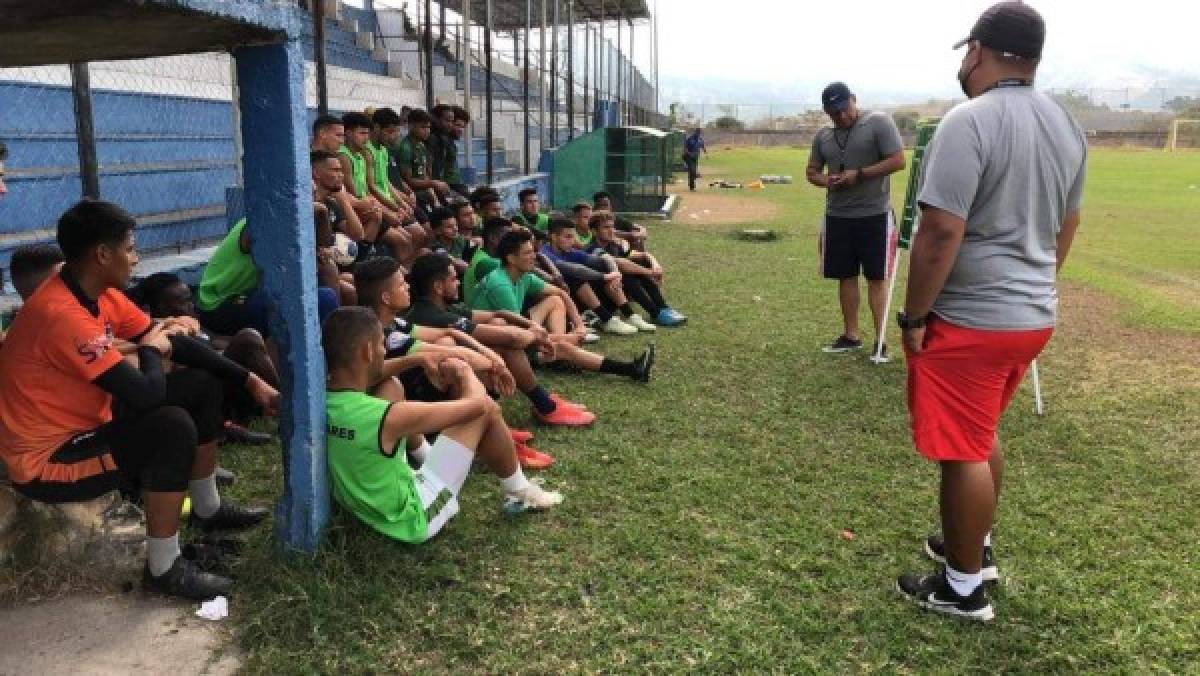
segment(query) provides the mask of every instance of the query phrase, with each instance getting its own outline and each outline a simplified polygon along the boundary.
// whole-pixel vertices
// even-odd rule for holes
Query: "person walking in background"
[[[818,131],[814,138],[805,176],[812,185],[826,189],[826,211],[818,245],[822,273],[825,278],[839,280],[839,298],[843,321],[843,333],[824,350],[833,353],[843,353],[861,348],[858,320],[860,301],[859,274],[867,278],[869,304],[879,341],[887,291],[886,282],[896,238],[890,200],[890,175],[906,167],[903,142],[896,124],[888,113],[862,111],[857,106],[856,97],[844,83],[834,81],[822,92],[822,105],[833,124]]]
[[[694,191],[696,188],[695,183],[698,176],[698,169],[699,157],[702,150],[707,155],[707,149],[704,141],[702,137],[702,129],[697,128],[685,139],[684,146],[683,160],[687,168],[688,172],[689,190]]]

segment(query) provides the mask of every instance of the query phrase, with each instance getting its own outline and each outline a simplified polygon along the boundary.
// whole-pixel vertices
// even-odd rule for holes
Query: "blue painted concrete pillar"
[[[287,547],[312,552],[319,544],[319,535],[329,516],[329,489],[325,456],[324,368],[317,317],[315,247],[308,153],[303,51],[297,39],[283,44],[236,49],[244,157],[245,206],[248,225],[252,234],[252,255],[261,270],[261,284],[271,301],[270,327],[283,359],[281,425],[284,459],[284,493],[275,513],[278,535]]]

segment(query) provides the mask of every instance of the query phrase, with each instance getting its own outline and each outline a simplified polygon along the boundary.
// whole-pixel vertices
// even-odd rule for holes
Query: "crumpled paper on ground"
[[[210,600],[203,602],[200,607],[195,613],[196,616],[211,621],[218,621],[224,619],[228,614],[228,599],[224,596],[218,596]]]

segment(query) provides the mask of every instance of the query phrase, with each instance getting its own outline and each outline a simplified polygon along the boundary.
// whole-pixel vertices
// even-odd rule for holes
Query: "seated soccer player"
[[[267,339],[270,335],[267,319],[268,298],[259,287],[259,272],[251,255],[251,229],[244,218],[236,223],[213,254],[204,270],[196,298],[197,316],[204,327],[216,334],[233,335],[245,328],[254,328]],[[319,317],[325,317],[340,305],[338,292],[328,286],[321,286],[317,289]]]
[[[600,191],[593,194],[593,201],[594,211],[606,211],[614,214],[615,220],[615,229],[618,237],[629,242],[634,250],[643,250],[648,233],[645,227],[635,223],[617,214],[613,208],[611,196],[607,191]]]
[[[46,279],[59,271],[65,260],[58,245],[47,243],[41,244],[23,245],[14,250],[10,260],[10,274],[12,283],[22,301],[27,301]]]
[[[310,151],[323,151],[340,156],[340,149],[345,146],[345,129],[341,119],[330,115],[320,115],[315,121],[313,127],[313,137],[310,144]],[[363,238],[374,243],[380,236],[383,223],[383,208],[378,202],[366,195],[356,194],[353,189],[348,189],[347,194],[364,232]],[[347,168],[343,173],[343,181],[346,181],[345,176],[353,172]],[[349,166],[351,158],[347,157],[345,166]],[[365,177],[365,167],[361,170]]]
[[[386,245],[397,260],[410,261],[416,255],[411,233],[405,228],[407,215],[401,213],[395,201],[382,202],[377,195],[383,194],[372,189],[377,184],[373,172],[375,163],[368,148],[372,127],[371,119],[362,113],[352,112],[344,115],[342,119],[345,143],[338,151],[343,171],[345,189],[360,201],[380,209],[382,218],[377,239],[372,240]],[[360,218],[364,218],[360,211]]]
[[[627,376],[641,382],[648,382],[655,355],[654,343],[649,344],[638,358],[630,362],[614,360],[579,348],[586,330],[575,306],[566,291],[545,283],[532,273],[536,259],[532,235],[524,227],[508,231],[500,240],[495,253],[502,266],[489,273],[479,282],[470,305],[473,310],[521,312],[528,298],[532,303],[526,316],[536,324],[544,326],[548,330],[555,352],[546,361],[560,359],[584,370]],[[566,331],[568,320],[575,328],[571,334]]]
[[[593,233],[593,239],[587,250],[592,253],[608,254],[616,263],[623,276],[622,283],[627,297],[640,305],[654,318],[657,324],[669,327],[678,326],[686,322],[687,318],[669,306],[662,295],[663,270],[654,256],[644,251],[636,251],[625,241],[617,238],[614,227],[614,216],[609,212],[596,212],[590,219],[589,227]]]
[[[427,142],[432,131],[432,118],[425,110],[415,109],[409,113],[408,121],[409,129],[408,134],[395,146],[395,156],[402,178],[416,194],[419,202],[430,208],[442,205],[443,199],[449,195],[450,189],[444,181],[433,178]]]
[[[195,317],[195,310],[192,291],[176,274],[165,272],[149,275],[129,291],[128,295],[154,319]],[[252,328],[245,328],[232,336],[210,335],[200,332],[195,337],[207,343],[227,358],[257,375],[273,387],[279,388],[279,376],[262,335]],[[251,431],[233,421],[248,417],[254,408],[239,388],[227,388],[224,433],[225,441],[259,446],[271,442],[271,435]]]
[[[470,202],[465,199],[454,203],[452,207],[458,226],[458,235],[462,237],[468,241],[468,248],[479,245],[481,241],[479,236],[481,232],[475,210]],[[464,254],[463,259],[468,258]]]
[[[630,335],[640,331],[653,332],[657,328],[634,312],[625,294],[622,275],[615,260],[605,252],[596,255],[582,251],[579,247],[574,224],[563,218],[552,218],[549,223],[547,241],[542,248],[541,252],[561,269],[564,263],[572,263],[593,270],[603,270],[602,281],[589,283],[598,297],[601,293],[608,303],[602,303],[590,308],[599,319],[601,331],[622,335]],[[571,274],[566,270],[562,271],[570,284]],[[609,308],[614,307],[620,312],[620,318]]]
[[[457,270],[464,273],[468,265],[463,256],[470,244],[468,239],[459,234],[459,222],[452,208],[438,207],[431,212],[431,220],[430,225],[433,230],[434,238],[429,247],[432,253],[442,253],[448,256]]]
[[[457,141],[461,134],[455,123],[455,107],[447,104],[434,105],[430,112],[433,124],[432,131],[427,141],[431,162],[431,177],[446,183],[450,190],[446,195],[446,199],[464,197],[468,194],[457,167]]]
[[[534,416],[544,424],[570,426],[590,425],[596,419],[585,407],[565,400],[548,392],[538,383],[529,360],[528,350],[547,355],[555,354],[548,331],[519,314],[506,311],[474,311],[457,303],[460,287],[455,267],[447,256],[435,253],[418,257],[411,272],[413,300],[406,317],[411,324],[427,327],[455,328],[498,352],[514,376],[517,387],[532,403]]]
[[[520,206],[519,210],[511,216],[511,220],[516,224],[524,226],[530,230],[539,241],[546,237],[549,220],[549,215],[540,212],[540,203],[537,190],[533,188],[527,188],[520,191],[518,195]]]
[[[415,194],[402,180],[397,183],[391,178],[397,173],[393,168],[395,160],[391,150],[403,136],[400,117],[390,107],[377,109],[370,117],[372,124],[371,138],[366,145],[367,155],[372,164],[368,168],[369,186],[373,195],[388,209],[394,204],[401,221],[411,240],[411,248],[415,251],[426,245],[429,235],[426,229],[417,221],[416,212],[417,199]]]
[[[590,220],[593,214],[593,209],[589,203],[581,201],[572,206],[572,221],[575,227],[576,233],[576,238],[579,248],[585,251],[589,250],[592,242],[593,236],[590,226]]]
[[[367,307],[340,308],[324,323],[322,343],[329,375],[326,396],[327,426],[327,458],[335,501],[363,523],[380,533],[405,543],[423,543],[436,535],[459,510],[459,496],[476,454],[499,479],[506,495],[504,509],[509,512],[550,508],[562,502],[563,496],[528,481],[519,467],[511,437],[496,404],[465,362],[451,358],[439,364],[438,377],[452,394],[450,401],[428,403],[402,400],[396,386],[384,385],[385,399],[367,393],[385,381],[383,366],[386,350],[379,321]],[[437,432],[439,437],[424,453],[415,472],[410,466],[406,452],[410,439]]]
[[[485,194],[479,197],[475,204],[475,208],[478,213],[480,219],[485,222],[491,218],[498,218],[503,216],[503,203],[501,197],[497,194]]]
[[[410,399],[437,401],[444,398],[444,394],[414,362],[398,360],[415,354],[432,355],[439,359],[454,357],[462,359],[474,368],[491,388],[504,397],[515,392],[515,382],[502,357],[458,329],[415,326],[402,317],[411,304],[409,288],[402,268],[393,259],[379,258],[357,264],[355,271],[355,284],[359,290],[360,304],[372,309],[380,320],[387,335],[389,367],[388,375],[400,375]]]
[[[197,341],[148,317],[122,293],[138,260],[133,238],[134,218],[112,203],[85,200],[70,208],[58,221],[57,240],[67,261],[61,272],[47,279],[20,312],[7,338],[0,366],[0,456],[18,493],[47,504],[91,500],[128,482],[142,487],[147,531],[144,585],[150,590],[204,600],[231,591],[231,579],[203,572],[180,554],[178,528],[184,496],[191,493],[191,526],[206,531],[241,529],[258,523],[268,511],[240,506],[220,498],[214,476],[222,400],[222,382],[244,387],[256,403],[272,414],[278,405],[278,393],[266,382]],[[123,359],[113,344],[118,339],[136,343],[138,368]],[[188,368],[163,376],[164,358]]]

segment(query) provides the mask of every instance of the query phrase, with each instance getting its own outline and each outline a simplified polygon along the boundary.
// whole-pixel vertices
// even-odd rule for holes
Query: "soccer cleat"
[[[595,414],[587,411],[566,406],[556,406],[554,411],[547,413],[541,413],[535,409],[533,412],[536,419],[541,423],[545,425],[569,427],[582,427],[592,424],[596,418]]]
[[[871,355],[872,360],[876,359],[875,355],[879,354],[878,361],[880,363],[885,363],[890,362],[890,358],[886,342],[882,347],[880,351],[880,345],[877,340],[872,346]]]
[[[504,506],[505,511],[513,514],[531,510],[543,510],[560,504],[564,498],[561,493],[554,491],[547,491],[531,481],[526,488],[506,496]]]
[[[946,564],[944,537],[940,534],[935,534],[927,537],[924,543],[924,549],[929,558],[942,565]],[[985,546],[983,550],[983,557],[980,572],[985,582],[994,582],[1000,580],[992,546]]]
[[[638,333],[638,329],[622,320],[614,315],[608,321],[603,323],[600,328],[603,332],[618,335],[632,335]]]
[[[657,328],[655,325],[648,322],[641,316],[635,313],[624,320],[627,323],[640,331],[647,332],[654,332]]]
[[[214,471],[214,478],[218,487],[227,487],[233,485],[236,481],[236,475],[231,471],[219,466],[217,466]]]
[[[649,382],[651,371],[655,361],[656,353],[655,343],[651,342],[634,362],[635,371],[633,378],[638,381],[644,383]]]
[[[590,330],[584,335],[583,342],[585,344],[590,344],[598,342],[600,338],[598,334]]]
[[[550,393],[549,398],[558,406],[564,406],[583,411],[589,411],[589,409],[586,405],[566,400],[555,393]]]
[[[522,469],[531,470],[538,470],[547,468],[554,464],[555,460],[552,456],[537,450],[522,443],[515,446],[516,456]]]
[[[827,353],[845,353],[854,350],[861,349],[863,341],[850,338],[844,335],[837,338],[832,344],[822,349]]]
[[[687,317],[668,307],[660,310],[655,319],[655,321],[658,325],[666,327],[676,327],[686,323]]]
[[[910,600],[927,609],[948,615],[979,621],[991,621],[994,617],[994,610],[982,583],[968,596],[959,595],[945,578],[944,567],[939,567],[938,571],[929,575],[904,575],[898,578],[896,584],[897,591]]]
[[[188,519],[188,525],[204,532],[235,530],[241,530],[254,526],[263,520],[269,513],[268,508],[244,506],[228,501],[223,501],[215,513],[206,518],[199,517],[193,509]]]
[[[534,434],[528,431],[515,428],[510,428],[509,430],[511,438],[515,444],[520,444],[527,443],[534,438]]]
[[[220,595],[229,596],[232,588],[232,580],[226,577],[202,571],[196,563],[179,555],[168,570],[161,575],[155,576],[151,574],[148,567],[143,567],[143,587],[148,591],[202,601],[208,600]]]
[[[273,440],[273,436],[269,434],[253,431],[231,421],[226,421],[224,424],[223,436],[221,443],[236,444],[254,446],[260,446],[268,444]]]
[[[584,325],[589,329],[594,329],[598,328],[601,322],[599,318],[593,310],[587,308],[581,315]]]

